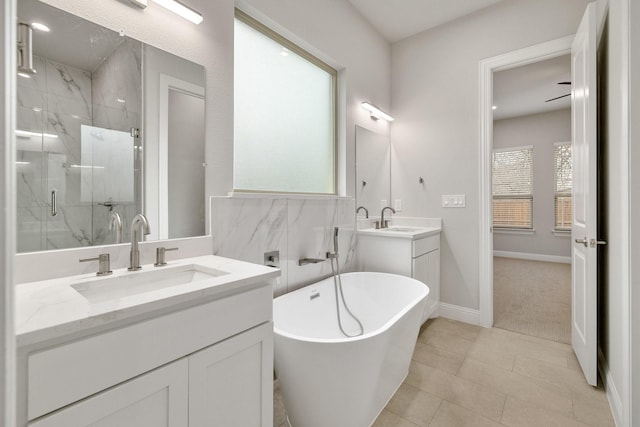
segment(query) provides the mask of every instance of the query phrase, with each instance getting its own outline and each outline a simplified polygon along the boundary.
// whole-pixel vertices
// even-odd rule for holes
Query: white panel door
[[[269,322],[196,353],[189,358],[189,427],[271,427],[273,422],[273,323]]]
[[[572,123],[573,189],[572,248],[572,345],[588,383],[597,386],[597,175],[597,134],[596,63],[596,5],[590,2],[581,23],[572,46]]]
[[[184,427],[188,424],[188,363],[186,359],[182,359],[138,377],[48,415],[28,424],[29,427]]]

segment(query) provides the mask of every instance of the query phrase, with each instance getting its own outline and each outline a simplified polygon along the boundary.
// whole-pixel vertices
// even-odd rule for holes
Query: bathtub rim
[[[381,326],[375,330],[359,336],[353,337],[325,338],[315,338],[298,335],[284,331],[277,327],[274,319],[274,334],[286,338],[298,341],[310,343],[325,343],[334,344],[350,342],[354,342],[367,339],[383,333],[386,331],[409,311],[422,301],[428,297],[430,290],[428,286],[414,278],[397,274],[380,272],[372,272],[367,271],[363,272],[353,272],[341,273],[343,276],[361,273],[369,273],[382,276],[390,276],[399,277],[404,280],[418,282],[421,286],[421,296],[415,298],[400,311],[393,316]],[[332,280],[333,275],[319,281],[309,284],[292,292],[297,292],[326,280]],[[273,300],[284,297],[290,294],[285,294]]]

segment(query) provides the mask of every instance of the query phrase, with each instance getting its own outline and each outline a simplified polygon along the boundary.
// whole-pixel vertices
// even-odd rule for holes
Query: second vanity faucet
[[[128,267],[128,271],[136,271],[141,269],[140,262],[140,253],[138,247],[138,228],[141,228],[144,235],[150,234],[150,229],[149,224],[147,219],[144,215],[140,213],[135,216],[132,222],[131,227],[131,241],[130,262],[130,266]]]
[[[382,209],[381,214],[380,227],[383,228],[388,228],[388,223],[389,221],[384,219],[384,214],[387,209],[391,210],[391,212],[395,214],[397,212],[392,207],[388,206]]]

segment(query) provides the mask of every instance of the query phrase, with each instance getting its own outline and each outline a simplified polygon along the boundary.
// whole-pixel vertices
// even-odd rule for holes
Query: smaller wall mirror
[[[391,160],[390,141],[389,137],[369,130],[356,125],[356,201],[358,206],[363,206],[370,211],[370,215],[375,216],[382,207],[382,200],[386,200],[389,206],[391,195],[391,169],[390,164]]]

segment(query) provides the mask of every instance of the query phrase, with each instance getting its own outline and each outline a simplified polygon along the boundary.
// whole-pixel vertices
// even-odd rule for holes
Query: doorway
[[[571,343],[571,207],[572,199],[571,140],[571,55],[563,55],[493,73],[493,134],[492,147],[493,253],[494,327],[569,344]]]
[[[570,54],[573,36],[569,36],[484,60],[480,62],[481,91],[480,95],[481,110],[480,179],[480,233],[479,237],[480,251],[480,274],[479,281],[481,326],[492,327],[494,323],[494,294],[493,283],[494,279],[493,260],[493,218],[492,209],[493,197],[492,180],[493,140],[494,136],[493,121],[494,112],[493,108],[493,81],[494,73]]]

